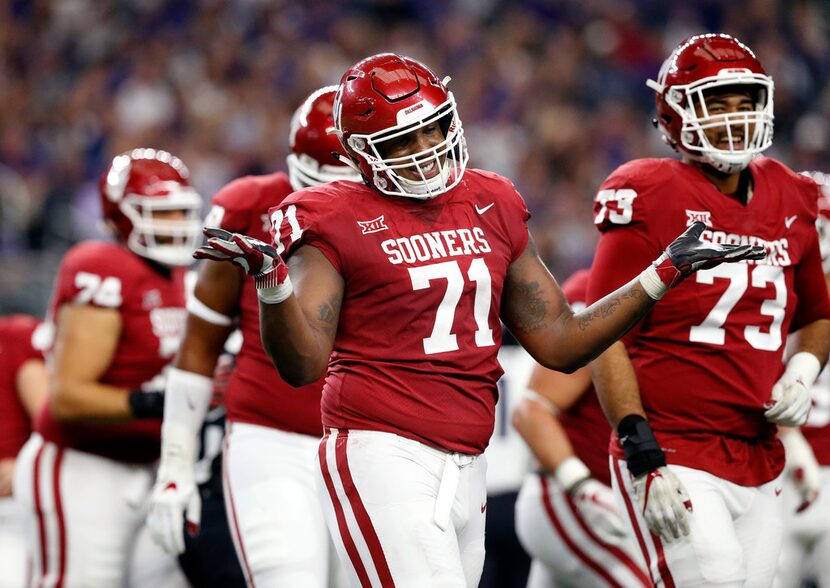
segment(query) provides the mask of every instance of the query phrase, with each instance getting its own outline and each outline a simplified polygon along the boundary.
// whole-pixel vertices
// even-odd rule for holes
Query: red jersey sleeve
[[[318,192],[313,188],[300,191],[287,198],[279,205],[270,209],[271,235],[278,252],[286,260],[303,245],[310,245],[320,250],[327,258],[337,271],[342,273],[343,264],[337,249],[333,244],[336,240],[336,236],[329,234],[337,223],[335,206],[332,200],[336,195],[326,192]]]
[[[594,222],[601,234],[597,247],[587,290],[586,302],[590,304],[622,286],[636,276],[659,255],[663,248],[648,230],[649,212],[643,188],[630,168],[630,163],[616,171],[602,184],[594,200]]]
[[[494,196],[493,202],[497,200],[503,234],[507,235],[510,243],[511,256],[511,262],[518,258],[523,252],[528,242],[529,238],[527,223],[531,215],[523,198],[509,179],[494,173],[483,170],[477,170],[473,180],[473,173],[467,182],[473,183],[484,192]],[[477,206],[480,214],[489,210],[489,205],[483,201]]]
[[[73,248],[65,256],[58,273],[56,289],[56,300],[57,306],[64,304],[90,305],[105,308],[119,309],[124,302],[122,294],[126,289],[125,284],[130,278],[122,262],[124,256],[112,254],[117,245],[100,242],[87,242]]]

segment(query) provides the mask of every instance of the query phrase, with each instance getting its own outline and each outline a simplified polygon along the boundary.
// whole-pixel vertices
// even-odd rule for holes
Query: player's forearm
[[[657,302],[648,295],[639,280],[635,279],[569,318],[566,322],[566,333],[567,349],[571,349],[575,356],[572,360],[577,362],[578,366],[585,365],[626,334]]]
[[[601,405],[612,427],[616,430],[618,424],[625,417],[632,414],[646,416],[642,404],[636,374],[630,360],[626,349],[623,343],[617,341],[589,365],[596,392]]]
[[[548,408],[533,400],[525,399],[517,407],[513,415],[513,425],[528,445],[543,469],[549,472],[554,472],[559,465],[567,458],[574,455],[574,451],[564,430],[556,417]]]
[[[260,303],[260,329],[263,347],[275,366],[283,380],[293,386],[307,385],[317,380],[324,374],[331,350],[330,341],[326,341],[326,335],[313,327],[299,305],[296,296],[292,295],[282,303],[276,304]]]
[[[830,352],[830,320],[824,319],[820,319],[802,327],[797,333],[792,355],[799,352],[808,352],[815,355],[822,367],[826,364],[828,356]]]
[[[228,336],[232,331],[232,327],[225,327],[210,324],[196,316],[189,314],[185,336],[173,365],[179,369],[212,378],[219,357],[223,351]]]
[[[106,385],[95,382],[68,381],[55,377],[48,403],[52,416],[58,420],[69,421],[110,422],[121,422],[132,419],[132,414],[128,400],[129,389]]]

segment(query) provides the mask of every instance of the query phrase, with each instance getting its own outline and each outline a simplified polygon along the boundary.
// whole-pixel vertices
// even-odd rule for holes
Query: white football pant
[[[390,433],[370,431],[331,429],[320,442],[318,457],[319,461],[318,490],[325,517],[340,558],[346,567],[352,585],[361,588],[383,588],[393,585],[397,588],[453,588],[477,586],[483,569],[486,498],[486,461],[483,456],[448,453]]]
[[[24,507],[26,535],[32,554],[32,586],[50,588],[59,585],[65,588],[111,588],[126,587],[179,588],[188,585],[175,560],[150,541],[144,524],[149,497],[155,477],[155,464],[128,464],[68,448],[60,448],[35,433],[23,447],[18,457],[14,480],[15,499]]]
[[[330,563],[334,556],[324,519],[317,500],[315,484],[315,457],[319,443],[319,438],[251,424],[228,422],[223,457],[224,498],[231,533],[240,563],[249,586],[253,588],[326,588],[335,568]]]
[[[0,501],[0,571],[0,588],[19,588],[27,585],[30,569],[30,555],[24,533],[25,531],[22,507],[11,497],[2,497]]]
[[[810,570],[812,579],[820,586],[830,586],[830,467],[821,466],[821,488],[817,500],[801,513],[795,514],[801,500],[790,478],[785,478],[783,491],[785,519],[784,544],[779,562],[779,568],[775,584],[776,588],[800,587],[805,577],[805,571]]]
[[[772,584],[781,547],[783,530],[783,501],[780,496],[782,481],[780,477],[759,487],[743,487],[700,470],[674,465],[668,466],[688,491],[694,511],[690,516],[690,534],[668,543],[651,534],[644,519],[625,461],[611,457],[612,485],[622,513],[636,542],[644,556],[653,582],[666,588],[706,587],[753,588],[768,587]]]
[[[516,504],[516,530],[523,547],[533,559],[527,588],[571,587],[575,588],[606,587],[647,587],[651,585],[639,552],[628,538],[604,536],[591,527],[582,517],[574,502],[552,477],[533,473],[526,476]]]

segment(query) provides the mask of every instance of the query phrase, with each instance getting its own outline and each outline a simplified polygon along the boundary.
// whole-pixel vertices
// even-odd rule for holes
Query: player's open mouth
[[[726,150],[733,149],[741,149],[744,147],[744,143],[743,136],[733,136],[731,142],[728,137],[724,137],[718,141],[718,147]]]
[[[439,171],[438,167],[437,162],[433,160],[428,163],[420,165],[420,169],[424,176],[424,177],[428,179],[434,177]]]

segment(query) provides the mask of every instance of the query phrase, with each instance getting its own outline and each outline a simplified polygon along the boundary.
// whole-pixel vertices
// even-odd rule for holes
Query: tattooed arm
[[[344,280],[323,254],[313,246],[305,245],[292,255],[288,263],[294,294],[281,304],[265,304],[260,302],[260,329],[263,346],[283,379],[294,387],[314,382],[324,374],[328,363],[337,329],[344,290]]]
[[[569,373],[586,364],[622,336],[645,315],[656,301],[648,296],[637,278],[577,314],[570,308],[556,281],[541,261],[531,237],[525,250],[511,265],[508,271],[502,299],[501,314],[506,325],[521,344],[539,363],[548,368]]]

